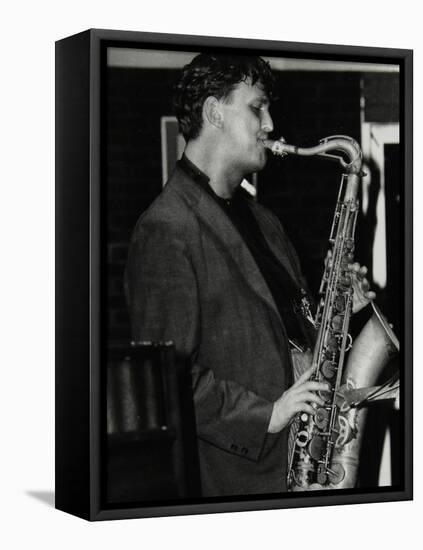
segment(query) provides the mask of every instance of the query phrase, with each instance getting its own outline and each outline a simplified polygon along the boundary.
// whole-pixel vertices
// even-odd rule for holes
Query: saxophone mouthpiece
[[[282,136],[279,140],[274,140],[264,139],[262,140],[264,147],[269,149],[274,155],[280,156],[284,156],[288,154],[289,149],[293,149],[293,146],[288,146],[285,140]]]
[[[262,142],[265,148],[269,149],[271,150],[275,142],[272,140],[267,139],[263,139]]]

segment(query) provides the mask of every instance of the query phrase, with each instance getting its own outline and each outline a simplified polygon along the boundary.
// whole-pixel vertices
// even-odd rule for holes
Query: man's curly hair
[[[269,63],[257,56],[203,54],[198,55],[187,65],[183,69],[182,75],[175,89],[173,104],[175,113],[177,117],[180,131],[186,140],[194,139],[199,136],[202,126],[202,110],[204,102],[210,95],[219,99],[226,98],[240,82],[244,82],[250,78],[253,85],[259,82],[270,99],[274,96],[274,78]]]

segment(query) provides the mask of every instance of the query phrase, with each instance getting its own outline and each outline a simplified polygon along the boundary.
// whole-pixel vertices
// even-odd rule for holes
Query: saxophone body
[[[346,136],[333,136],[324,139],[316,147],[302,148],[286,144],[284,140],[276,141],[265,140],[264,144],[276,155],[283,156],[290,154],[309,156],[316,155],[336,160],[342,165],[343,173],[329,239],[330,251],[325,267],[319,292],[321,298],[314,321],[317,337],[312,357],[313,373],[310,379],[326,383],[330,389],[318,393],[324,402],[324,406],[317,406],[313,415],[302,413],[294,421],[291,426],[288,463],[288,488],[292,491],[350,488],[356,486],[360,451],[367,411],[363,400],[351,398],[360,390],[374,385],[383,368],[399,348],[398,340],[378,308],[372,303],[374,312],[353,344],[349,331],[353,299],[352,280],[348,265],[354,262],[354,236],[359,206],[357,196],[362,174],[362,155],[360,147],[353,139]]]

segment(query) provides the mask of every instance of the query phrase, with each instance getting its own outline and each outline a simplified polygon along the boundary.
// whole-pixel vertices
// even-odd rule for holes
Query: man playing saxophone
[[[311,413],[324,403],[320,393],[328,389],[327,383],[310,379],[313,367],[307,369],[294,383],[291,347],[313,348],[314,331],[300,313],[301,305],[309,303],[307,286],[297,256],[278,219],[270,211],[251,199],[241,186],[244,177],[265,167],[268,152],[264,144],[274,128],[270,112],[274,81],[269,64],[260,58],[250,56],[200,54],[184,68],[175,92],[175,107],[180,129],[186,141],[185,151],[161,194],[139,220],[133,234],[126,271],[126,289],[134,340],[174,341],[177,355],[188,362],[191,370],[203,497],[262,494],[286,491],[289,424],[298,413]],[[354,263],[349,267],[354,287],[354,312],[364,307],[374,298],[366,278],[366,269]]]

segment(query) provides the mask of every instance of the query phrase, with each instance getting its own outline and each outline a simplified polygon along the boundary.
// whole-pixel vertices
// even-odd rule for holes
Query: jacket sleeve
[[[132,335],[135,340],[173,340],[178,357],[188,361],[191,367],[195,413],[198,437],[218,447],[251,460],[258,460],[265,441],[274,403],[268,401],[231,380],[216,379],[212,369],[197,362],[200,340],[201,306],[198,297],[196,273],[186,248],[185,239],[170,231],[166,224],[146,224],[137,228],[136,235],[130,247],[125,279],[125,287],[132,325]]]

